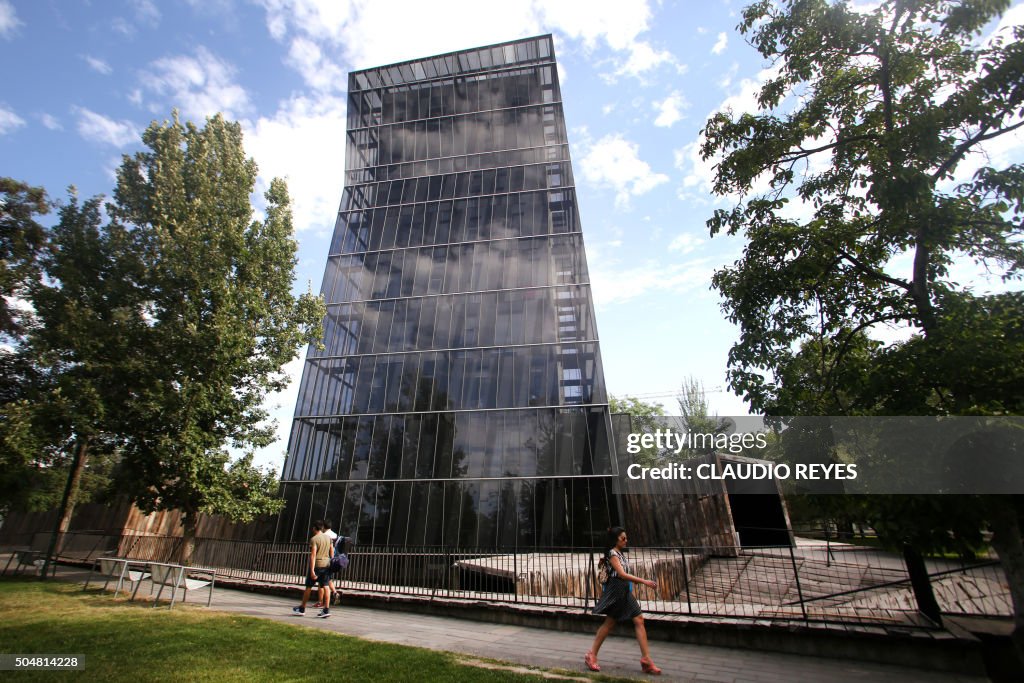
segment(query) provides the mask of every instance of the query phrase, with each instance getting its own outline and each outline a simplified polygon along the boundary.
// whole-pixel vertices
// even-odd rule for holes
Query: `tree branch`
[[[1024,120],[1019,122],[1008,127],[987,133],[989,129],[988,123],[980,129],[977,134],[967,139],[958,146],[951,155],[932,175],[932,181],[936,181],[950,169],[954,165],[960,161],[970,148],[982,142],[995,138],[1024,126]]]
[[[892,277],[869,266],[858,259],[843,249],[837,249],[838,253],[858,269],[863,274],[873,278],[899,287],[907,291],[912,291],[912,284],[904,280]]]
[[[814,149],[805,149],[801,147],[797,148],[798,152],[787,153],[779,160],[782,161],[798,160],[814,154],[820,152],[836,148],[849,143],[866,140],[877,140],[879,136],[872,134],[866,134],[862,135],[857,135],[842,139],[838,139],[834,142]]]

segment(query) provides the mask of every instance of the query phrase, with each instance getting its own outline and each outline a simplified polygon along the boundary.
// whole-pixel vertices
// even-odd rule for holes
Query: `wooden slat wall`
[[[91,503],[76,506],[70,527],[73,532],[95,532],[110,535],[119,535],[126,532],[150,535],[182,536],[181,515],[178,511],[164,511],[147,515],[124,499],[109,505]],[[273,516],[261,518],[249,524],[239,524],[221,516],[202,515],[197,530],[198,537],[253,541],[272,541],[277,518]],[[0,527],[0,544],[18,543],[19,539],[34,533],[52,531],[56,522],[56,510],[44,512],[10,513]]]

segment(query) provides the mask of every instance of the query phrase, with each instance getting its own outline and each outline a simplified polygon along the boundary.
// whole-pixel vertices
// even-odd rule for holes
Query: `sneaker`
[[[301,607],[293,607],[293,615],[298,616],[304,616],[305,614],[305,609]]]
[[[327,618],[331,615],[330,614],[329,610],[325,609],[321,609],[319,613],[315,616],[318,618],[323,618],[321,619]]]
[[[318,601],[313,606],[313,608],[321,608],[324,606],[322,602]]]

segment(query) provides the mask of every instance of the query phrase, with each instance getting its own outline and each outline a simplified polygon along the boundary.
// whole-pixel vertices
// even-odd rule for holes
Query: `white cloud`
[[[671,64],[676,65],[677,71],[685,72],[687,67],[678,63],[674,56],[668,51],[656,51],[648,44],[644,42],[636,42],[631,47],[629,56],[625,63],[616,70],[615,76],[625,75],[637,77],[663,64]]]
[[[401,21],[396,22],[394,4],[364,0],[342,3],[331,0],[263,0],[269,32],[276,39],[285,43],[291,34],[305,37],[323,48],[326,59],[343,61],[358,69],[505,40],[540,32],[540,24],[531,3],[498,3],[481,12],[479,4],[468,0],[452,0],[444,5],[445,21],[438,22],[438,5],[430,3],[408,3],[401,7]]]
[[[723,90],[727,91],[731,85],[739,70],[739,65],[737,62],[733,62],[728,71],[722,75],[718,82],[718,86]]]
[[[116,17],[111,23],[110,29],[130,38],[135,34],[135,27],[133,26],[124,19],[120,17]]]
[[[270,118],[261,117],[254,122],[244,121],[246,151],[253,156],[259,166],[258,191],[264,192],[273,176],[287,179],[292,202],[294,224],[297,231],[318,230],[326,231],[333,228],[340,199],[343,180],[339,172],[344,163],[346,107],[344,98],[319,96],[315,98],[296,97],[289,101]]]
[[[628,206],[630,197],[645,194],[657,186],[668,181],[668,176],[653,172],[649,165],[640,159],[638,145],[626,140],[617,134],[607,136],[589,146],[580,163],[584,179],[600,186],[610,186],[616,190],[615,205],[621,207]]]
[[[547,26],[560,32],[571,38],[582,40],[589,48],[593,48],[602,40],[612,49],[618,51],[632,50],[638,35],[647,30],[652,14],[648,3],[644,0],[625,1],[619,0],[564,0],[560,2],[539,2],[535,0],[531,3],[542,14]]]
[[[117,147],[122,147],[140,138],[140,134],[134,125],[128,120],[117,121],[83,108],[77,107],[73,109],[79,116],[77,129],[85,139],[95,142],[110,144]]]
[[[990,46],[995,37],[1000,36],[1006,41],[1009,42],[1013,40],[1013,28],[1024,25],[1024,3],[1019,3],[1007,10],[1002,16],[997,26],[982,42],[983,45]]]
[[[704,243],[703,239],[694,236],[688,233],[685,233],[678,236],[671,241],[668,247],[668,251],[677,251],[683,254],[688,254]]]
[[[152,27],[157,26],[161,18],[161,14],[155,4],[150,0],[132,0],[132,5],[134,6],[136,18],[142,23]]]
[[[8,133],[21,126],[25,125],[25,121],[13,111],[1,105],[0,106],[0,135]]]
[[[293,40],[288,55],[287,62],[301,73],[307,85],[319,91],[344,91],[347,87],[347,73],[343,68],[326,57],[317,44],[306,38],[301,37]]]
[[[684,117],[682,110],[687,109],[690,105],[680,92],[674,92],[664,99],[653,103],[654,108],[658,111],[658,115],[654,122],[655,125],[661,127],[670,127]]]
[[[684,171],[683,187],[687,190],[695,189],[699,192],[706,194],[710,193],[713,181],[715,160],[703,160],[700,155],[700,146],[704,140],[702,136],[674,152],[675,167]]]
[[[758,95],[766,82],[775,77],[781,72],[777,66],[760,71],[754,79],[746,78],[741,80],[735,93],[724,100],[716,110],[720,111],[731,110],[733,114],[738,116],[743,113],[755,113],[759,111],[758,100]]]
[[[711,192],[715,171],[720,155],[704,160],[700,156],[700,148],[705,138],[701,135],[685,146],[675,151],[675,166],[685,174],[680,194],[681,198],[700,201],[704,201]],[[730,111],[734,117],[746,112],[754,113],[758,111],[757,96],[765,82],[776,76],[779,71],[777,66],[760,71],[754,79],[743,79],[736,88],[733,94],[725,98],[713,111],[709,112],[705,119],[720,111]]]
[[[142,74],[143,87],[165,98],[170,106],[177,106],[185,117],[199,122],[219,112],[229,119],[236,119],[250,110],[251,106],[247,92],[233,80],[235,70],[233,66],[215,56],[204,47],[200,46],[196,50],[194,56],[181,55],[159,59],[151,64],[150,71]]]
[[[83,58],[91,69],[103,75],[108,75],[112,73],[112,69],[108,63],[101,59],[93,57],[88,55],[84,55]]]
[[[266,12],[267,29],[276,40],[287,43],[293,35],[306,38],[322,48],[321,59],[327,62],[350,64],[359,69],[528,36],[550,31],[560,38],[582,42],[586,50],[594,49],[603,43],[613,50],[627,55],[620,72],[635,75],[674,59],[669,52],[656,50],[638,37],[647,30],[652,15],[648,0],[562,0],[556,3],[531,0],[488,5],[486,13],[475,0],[449,0],[444,3],[444,21],[438,21],[438,5],[431,3],[409,3],[402,6],[401,21],[396,22],[394,4],[369,0],[353,0],[346,4],[332,0],[261,0]],[[302,71],[308,62],[289,62]]]
[[[8,0],[0,0],[0,37],[7,39],[11,38],[14,34],[18,26],[22,24],[18,17],[15,9]]]
[[[718,34],[718,38],[714,46],[712,47],[711,52],[716,55],[720,54],[726,49],[728,41],[728,37],[725,32],[721,32]]]
[[[43,125],[45,127],[50,130],[63,130],[63,127],[57,119],[48,113],[44,113],[39,116],[40,121]]]
[[[599,308],[613,304],[626,302],[654,291],[671,292],[680,294],[693,292],[695,290],[706,290],[716,267],[709,259],[689,259],[683,262],[678,261],[668,264],[652,261],[621,269],[599,263],[590,267],[591,283],[595,304]]]
[[[267,13],[268,30],[275,39],[284,40],[289,26],[297,28],[314,38],[328,40],[336,43],[341,40],[343,29],[350,20],[352,11],[359,3],[338,2],[334,0],[263,0],[262,3]]]
[[[358,67],[370,67],[392,62],[498,42],[541,32],[541,24],[531,3],[493,3],[488,5],[486,12],[481,11],[481,6],[473,0],[451,0],[445,3],[445,21],[437,21],[437,5],[429,2],[411,3],[403,8],[402,22],[394,22],[394,10],[386,3],[360,0],[356,16],[346,27],[344,34],[350,61]],[[423,30],[422,26],[431,26],[431,30]]]

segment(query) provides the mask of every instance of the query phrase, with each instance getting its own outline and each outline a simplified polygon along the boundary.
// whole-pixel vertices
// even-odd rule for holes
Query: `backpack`
[[[349,559],[346,553],[343,552],[346,537],[340,536],[335,540],[334,552],[329,565],[331,572],[335,573],[340,571],[346,569],[349,564]]]
[[[616,573],[610,562],[610,557],[608,553],[598,561],[598,574],[597,578],[598,582],[602,586],[608,582]]]

